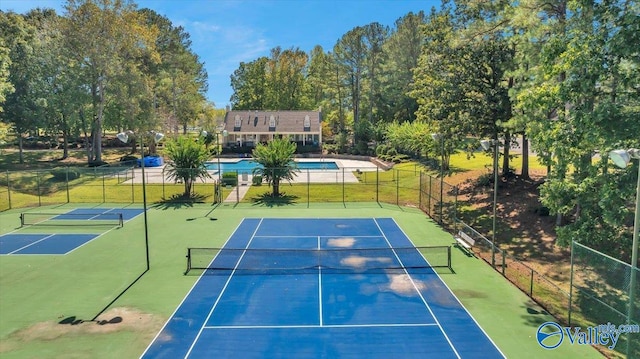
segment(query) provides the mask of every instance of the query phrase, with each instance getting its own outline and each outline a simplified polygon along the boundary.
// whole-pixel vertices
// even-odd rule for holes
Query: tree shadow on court
[[[195,194],[191,196],[186,197],[181,194],[176,194],[155,204],[152,207],[165,210],[172,209],[190,208],[194,206],[194,204],[200,203],[206,203],[207,196],[199,194]]]
[[[277,197],[273,197],[271,193],[266,193],[250,198],[254,206],[277,207],[295,204],[300,197],[293,195],[288,195],[284,194],[284,193]]]

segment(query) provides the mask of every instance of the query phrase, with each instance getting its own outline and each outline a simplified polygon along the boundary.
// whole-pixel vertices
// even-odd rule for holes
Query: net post
[[[24,217],[24,213],[21,213],[20,215],[20,219],[21,227],[22,227],[26,224],[24,224],[25,222]]]
[[[119,213],[119,226],[122,227],[123,227],[124,223],[124,221],[123,214],[121,213]]]
[[[447,246],[447,256],[448,268],[451,270],[449,271],[453,271],[452,265],[451,250],[451,246]]]
[[[191,267],[191,248],[187,248],[187,256],[186,254],[187,262],[187,267],[185,272],[185,276],[190,271]]]

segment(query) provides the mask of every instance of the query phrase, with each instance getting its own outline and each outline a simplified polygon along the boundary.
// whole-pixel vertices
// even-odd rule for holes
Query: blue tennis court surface
[[[137,216],[143,212],[143,209],[131,208],[126,209],[120,208],[77,208],[65,213],[60,214],[54,217],[50,218],[50,220],[94,220],[98,221],[104,219],[109,219],[116,214],[122,214],[123,220],[127,221]]]
[[[98,236],[98,234],[18,234],[14,233],[0,236],[0,254],[8,255],[35,254],[66,254],[80,246],[90,241]]]
[[[142,356],[146,358],[501,358],[505,357],[431,268],[412,268],[417,260],[426,261],[420,254],[394,254],[393,249],[414,246],[392,218],[326,219],[255,219],[243,219],[223,248],[246,249],[237,253],[235,269],[223,271],[206,270]],[[359,257],[352,251],[345,251],[349,255],[335,260],[352,267],[352,271],[331,271],[304,261],[311,259],[304,252],[336,248],[388,248],[387,256]],[[248,270],[259,260],[267,265],[275,260],[260,249],[291,249],[293,254],[300,249],[299,263],[291,263],[291,268],[316,268],[312,270],[279,271],[268,274]],[[368,261],[377,261],[393,267],[409,265],[403,270],[360,270],[359,266]],[[214,258],[213,266],[219,260],[229,261],[228,255]],[[261,253],[262,258],[255,258],[255,253]],[[295,255],[286,260],[295,262]]]
[[[101,234],[76,234],[54,233],[11,233],[0,236],[0,255],[42,254],[57,255],[66,254],[96,238]],[[52,214],[33,212],[24,212],[23,216],[33,217],[33,225],[41,225],[69,222],[73,221],[75,225],[89,225],[106,221],[111,221],[122,216],[122,220],[126,221],[134,218],[143,212],[143,209],[131,208],[77,208],[64,213]]]

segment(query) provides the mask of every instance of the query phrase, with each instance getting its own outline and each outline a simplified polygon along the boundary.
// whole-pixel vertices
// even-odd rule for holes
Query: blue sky
[[[316,45],[321,45],[325,51],[331,50],[340,37],[353,28],[375,22],[392,27],[395,21],[408,13],[423,10],[428,14],[432,6],[439,7],[440,1],[434,0],[233,0],[137,0],[138,8],[150,8],[170,19],[175,26],[183,26],[191,36],[192,49],[205,64],[209,79],[208,100],[213,101],[218,108],[222,108],[229,103],[232,92],[230,85],[230,76],[242,61],[252,61],[261,56],[268,56],[271,49],[279,45],[284,49],[295,47],[308,52]],[[0,9],[4,11],[12,10],[20,14],[37,7],[54,9],[60,14],[64,13],[62,0],[0,0]]]

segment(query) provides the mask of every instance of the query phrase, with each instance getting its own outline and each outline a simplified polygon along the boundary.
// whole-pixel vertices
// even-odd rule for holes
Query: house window
[[[236,128],[240,128],[241,126],[241,119],[239,115],[236,115],[235,118],[235,122],[234,127]]]
[[[309,115],[306,115],[304,119],[304,128],[306,129],[310,129],[310,120]]]

